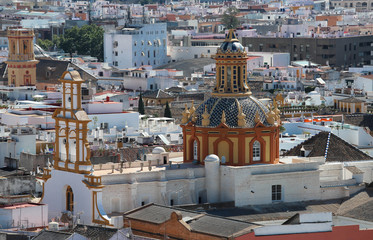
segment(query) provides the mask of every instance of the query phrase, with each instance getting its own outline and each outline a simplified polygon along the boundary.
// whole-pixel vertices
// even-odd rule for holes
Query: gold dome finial
[[[255,123],[257,123],[261,122],[260,116],[258,111],[257,110],[255,117]]]
[[[226,34],[225,42],[237,42],[240,40],[238,40],[236,35],[235,33],[235,29],[229,29],[227,36]]]
[[[197,116],[195,111],[192,115],[192,117],[191,121],[195,123],[197,120]]]
[[[239,111],[237,116],[238,120],[238,126],[241,127],[245,127],[246,123],[245,117],[247,116],[242,112],[242,106],[241,108],[240,104],[236,98],[237,108],[238,106],[238,111]]]
[[[277,101],[274,101],[274,107],[275,107],[274,109],[275,119],[277,123],[280,123],[280,114],[281,112],[278,108],[278,106]]]
[[[187,104],[185,104],[185,109],[182,113],[183,117],[182,118],[182,124],[186,124],[188,121],[190,114],[190,113],[187,107]]]
[[[203,114],[202,115],[203,119],[202,120],[202,125],[204,126],[208,126],[210,123],[210,119],[209,121],[210,114],[208,114],[207,107],[207,105],[205,105],[205,110]]]
[[[225,112],[223,109],[221,120],[221,123],[225,124],[226,123],[226,119]]]
[[[189,108],[190,115],[193,115],[195,111],[194,102],[195,101],[192,101],[192,105],[190,109]]]
[[[273,105],[271,105],[270,107],[269,105],[269,110],[270,110],[266,115],[267,122],[272,125],[274,125],[276,120],[276,115],[273,111]]]

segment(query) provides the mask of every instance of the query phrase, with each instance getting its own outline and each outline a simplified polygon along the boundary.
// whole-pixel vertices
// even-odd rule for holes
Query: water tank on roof
[[[56,222],[50,222],[48,225],[48,229],[51,231],[58,231],[59,229],[59,224]]]

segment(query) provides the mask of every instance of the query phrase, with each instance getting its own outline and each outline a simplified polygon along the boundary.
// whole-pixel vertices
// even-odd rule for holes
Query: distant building
[[[336,99],[334,100],[334,104],[335,108],[340,110],[341,111],[349,113],[347,114],[362,113],[366,113],[367,111],[367,106],[365,105],[365,101],[354,97],[350,97],[348,98],[340,99]]]
[[[243,37],[242,42],[243,46],[248,48],[248,52],[286,52],[290,53],[290,61],[305,60],[309,60],[316,63],[324,65],[330,65],[331,67],[346,68],[350,66],[370,65],[373,58],[371,55],[371,51],[373,51],[373,46],[371,46],[371,42],[373,42],[373,36],[354,36],[350,37],[328,38],[317,37],[313,38],[311,37],[307,38],[303,37],[285,38],[263,37],[251,38]]]
[[[131,27],[125,27],[119,30],[107,33],[104,34],[104,61],[110,63],[114,66],[120,69],[143,66],[144,65],[149,65],[156,67],[167,63],[167,38],[166,23],[156,23],[154,24],[146,24],[141,26]]]
[[[358,2],[351,0],[333,0],[331,1],[330,2],[330,9],[343,8],[351,8],[356,9],[357,12],[366,11],[372,11],[373,9],[373,1],[370,0],[366,1]]]

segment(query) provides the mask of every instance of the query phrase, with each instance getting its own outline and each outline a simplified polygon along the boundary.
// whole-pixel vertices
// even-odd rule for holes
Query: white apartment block
[[[104,58],[106,62],[120,69],[139,67],[145,65],[150,65],[154,67],[160,66],[168,63],[167,56],[167,32],[165,23],[157,23],[153,24],[146,24],[141,26],[131,27],[125,27],[122,29],[107,33],[104,34]]]

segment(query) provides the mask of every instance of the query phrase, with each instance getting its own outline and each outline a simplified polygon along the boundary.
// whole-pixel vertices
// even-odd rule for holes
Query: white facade
[[[126,127],[130,127],[136,130],[140,129],[139,128],[139,113],[137,112],[123,112],[121,113],[115,113],[109,114],[111,113],[103,114],[89,114],[88,116],[91,120],[91,121],[88,125],[88,129],[93,129],[97,127],[99,127],[103,124],[107,123],[108,129],[112,128],[116,125],[117,129],[122,129]]]
[[[66,212],[66,191],[68,186],[70,186],[74,195],[74,211],[72,214],[78,218],[80,218],[80,222],[83,224],[91,224],[92,200],[92,191],[82,182],[85,178],[83,174],[80,174],[57,170],[51,170],[51,178],[45,183],[44,190],[45,194],[43,200],[44,203],[48,203],[49,213],[49,218],[61,217],[62,212]]]
[[[172,46],[168,46],[168,51],[172,61],[176,61],[187,60],[197,58],[203,58],[201,57],[209,58],[213,55],[217,53],[216,52],[219,46]]]
[[[103,206],[106,213],[123,212],[151,202],[168,205],[189,204],[195,204],[205,202],[211,203],[215,202],[234,201],[236,206],[241,206],[263,204],[270,204],[274,202],[293,202],[346,197],[362,189],[361,181],[370,182],[373,176],[369,173],[362,176],[356,176],[348,172],[342,164],[337,165],[325,164],[312,160],[305,161],[298,159],[293,163],[270,165],[256,165],[237,167],[220,165],[220,159],[215,156],[207,156],[205,166],[197,166],[190,164],[183,164],[180,169],[174,163],[171,168],[165,165],[154,166],[152,163],[152,170],[148,169],[148,163],[143,161],[143,168],[130,168],[126,167],[121,174],[118,163],[114,165],[115,170],[111,172],[111,165],[101,167],[94,172],[102,177],[102,182],[105,186],[103,190]],[[350,163],[346,166],[356,165],[365,172],[372,169],[373,161],[361,161],[363,162]],[[277,187],[278,192],[273,192],[273,186]],[[274,193],[277,198],[273,199]]]
[[[32,154],[36,154],[36,129],[26,128],[22,127],[18,127],[10,131],[13,131],[9,135],[9,140],[5,137],[0,140],[0,168],[5,166],[4,163],[4,158],[7,157],[19,159],[21,152],[27,152]],[[0,128],[0,137],[4,132],[4,128]]]
[[[259,56],[263,57],[263,62],[270,66],[271,67],[288,67],[290,63],[290,54],[288,53],[282,53],[262,52],[248,52],[248,55],[251,56]]]
[[[157,23],[155,24],[147,24],[140,27],[128,28],[124,28],[121,30],[104,34],[104,61],[120,69],[135,67],[139,67],[145,65],[149,65],[156,67],[168,63],[167,58],[167,38],[166,23]]]
[[[17,204],[6,206],[0,207],[0,224],[1,228],[24,228],[39,227],[43,227],[48,225],[48,205],[44,204],[23,203],[21,204]]]

